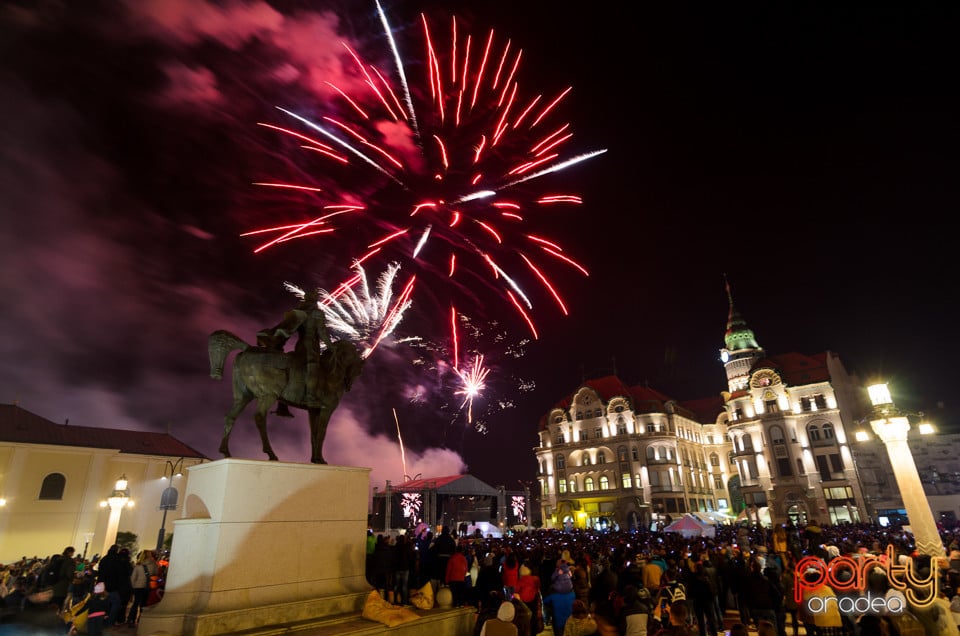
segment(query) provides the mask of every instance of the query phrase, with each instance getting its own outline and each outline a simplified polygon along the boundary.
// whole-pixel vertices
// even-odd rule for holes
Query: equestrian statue
[[[219,330],[209,335],[208,346],[211,378],[222,380],[226,359],[232,351],[241,350],[234,360],[232,369],[233,403],[224,420],[224,432],[219,450],[224,457],[230,457],[229,439],[235,420],[252,400],[258,401],[254,417],[262,443],[262,449],[273,462],[278,459],[271,446],[267,434],[266,417],[272,405],[277,404],[276,415],[290,417],[289,407],[307,410],[309,420],[312,463],[325,464],[322,449],[330,417],[342,397],[361,373],[363,360],[356,346],[346,339],[331,342],[316,291],[307,291],[299,305],[285,314],[281,324],[257,333],[257,346],[251,346],[229,331]],[[297,342],[292,352],[284,352],[284,345],[293,334],[297,334]]]

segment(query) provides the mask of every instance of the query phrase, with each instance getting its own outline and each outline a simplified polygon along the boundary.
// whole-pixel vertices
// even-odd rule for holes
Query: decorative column
[[[110,512],[103,547],[100,553],[101,556],[105,555],[111,546],[115,543],[119,527],[120,517],[123,509],[130,501],[129,497],[130,493],[126,476],[122,476],[116,483],[114,491],[110,495],[107,500],[101,503],[102,508],[109,506]]]
[[[908,516],[918,553],[934,557],[945,556],[945,550],[932,512],[925,494],[915,462],[907,441],[910,427],[908,418],[894,406],[885,384],[868,387],[875,410],[870,417],[871,427],[876,435],[882,440],[886,448],[898,487]]]

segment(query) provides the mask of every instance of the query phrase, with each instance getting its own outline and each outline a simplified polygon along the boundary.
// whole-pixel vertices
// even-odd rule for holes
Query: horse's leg
[[[222,455],[227,458],[231,457],[228,445],[230,435],[236,419],[253,398],[253,395],[247,395],[239,391],[235,391],[234,402],[231,408],[224,419],[224,431],[219,450]]]
[[[328,407],[323,407],[318,409],[310,409],[309,414],[312,452],[311,457],[311,462],[315,464],[327,464],[322,454],[322,449],[331,411]]]
[[[269,409],[276,400],[271,400],[265,397],[260,397],[257,402],[257,408],[255,414],[255,421],[261,437],[263,452],[266,453],[271,461],[277,461],[278,459],[273,450],[268,439],[267,432],[266,416]]]

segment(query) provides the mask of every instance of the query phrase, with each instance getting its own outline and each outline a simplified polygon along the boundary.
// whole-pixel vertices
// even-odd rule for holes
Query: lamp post
[[[945,550],[932,512],[923,489],[917,468],[907,440],[910,424],[906,412],[899,410],[893,403],[888,387],[885,383],[868,386],[868,391],[873,409],[868,419],[872,429],[885,445],[899,490],[909,519],[917,550],[921,554],[937,557],[944,556]],[[920,424],[921,433],[933,432],[929,424]],[[862,440],[863,436],[858,434],[856,438]]]
[[[95,533],[91,532],[84,532],[84,548],[82,558],[85,561],[87,557],[87,552],[89,545],[93,538]]]
[[[163,511],[161,527],[158,532],[156,551],[158,554],[162,551],[165,538],[165,523],[168,510],[176,510],[178,503],[178,491],[172,484],[164,489],[161,495],[160,509]],[[167,472],[169,468],[170,480],[182,477],[182,469],[183,457],[174,462],[167,460],[164,469],[164,473],[161,479],[164,481],[168,480]]]
[[[128,482],[124,474],[116,481],[114,489],[106,501],[101,502],[101,507],[110,507],[110,514],[104,540],[103,548],[99,555],[103,556],[108,551],[109,547],[115,543],[121,514],[123,507],[132,506],[133,502],[130,498],[130,491],[128,487]]]

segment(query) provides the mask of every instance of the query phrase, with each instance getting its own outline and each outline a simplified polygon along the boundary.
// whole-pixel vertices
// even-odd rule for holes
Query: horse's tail
[[[210,374],[211,378],[218,380],[222,379],[226,359],[229,353],[237,349],[245,351],[251,346],[230,332],[225,330],[217,330],[210,335],[208,341],[208,351],[210,366]]]

